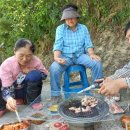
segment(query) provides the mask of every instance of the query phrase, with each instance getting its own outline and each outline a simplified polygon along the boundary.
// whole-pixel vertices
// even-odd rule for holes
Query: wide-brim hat
[[[74,9],[71,7],[68,8],[63,10],[62,17],[61,16],[61,21],[62,21],[69,18],[79,18],[80,16],[78,12]]]

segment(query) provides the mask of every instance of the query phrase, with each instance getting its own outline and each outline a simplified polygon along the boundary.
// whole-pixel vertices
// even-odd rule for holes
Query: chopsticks
[[[15,110],[15,112],[19,122],[21,123],[21,120],[17,110]]]

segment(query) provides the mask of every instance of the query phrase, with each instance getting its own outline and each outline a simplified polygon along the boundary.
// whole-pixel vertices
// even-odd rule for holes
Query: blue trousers
[[[51,96],[59,96],[60,94],[61,89],[60,84],[61,78],[63,73],[66,69],[69,66],[75,64],[80,64],[85,66],[85,67],[90,69],[92,74],[92,84],[93,84],[95,80],[103,77],[102,69],[102,65],[100,61],[96,60],[92,60],[87,54],[84,54],[79,57],[77,58],[69,58],[61,57],[66,60],[66,63],[63,65],[60,64],[56,62],[53,62],[50,67],[50,78],[51,92]]]
[[[17,85],[18,84],[14,83],[15,89],[13,90],[15,95],[15,99],[17,99],[21,98],[26,100],[28,104],[29,104],[35,100],[41,93],[42,87],[42,83],[43,75],[40,71],[36,70],[33,70],[31,71],[27,74],[25,79],[24,80],[21,85],[23,86],[22,88],[18,89],[17,90]],[[0,81],[0,110],[2,110],[6,108],[6,103],[2,97],[2,93],[1,88],[2,87],[1,80]]]

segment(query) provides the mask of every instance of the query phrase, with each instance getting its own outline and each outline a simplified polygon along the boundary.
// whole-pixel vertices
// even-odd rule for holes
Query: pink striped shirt
[[[2,82],[2,86],[4,87],[8,87],[12,85],[15,81],[19,73],[23,72],[22,71],[17,60],[15,56],[13,56],[8,58],[1,64],[0,69],[0,78]],[[28,68],[32,68],[36,70],[41,70],[39,71],[46,73],[44,74],[48,74],[48,71],[42,63],[42,62],[38,57],[34,56],[33,57],[32,59],[27,65]]]

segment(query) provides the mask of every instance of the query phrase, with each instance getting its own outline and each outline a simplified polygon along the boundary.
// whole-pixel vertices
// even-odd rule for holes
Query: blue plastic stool
[[[65,98],[68,98],[70,93],[75,93],[83,89],[84,89],[89,86],[89,83],[87,77],[86,70],[85,66],[81,65],[71,65],[73,66],[69,66],[66,70],[64,74],[64,82],[63,89]],[[70,82],[70,73],[73,72],[79,72],[80,76],[80,79],[82,80],[74,82]],[[72,87],[74,86],[78,86],[79,84],[81,87],[76,88],[78,87]]]

